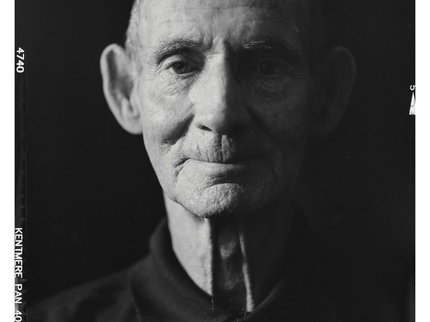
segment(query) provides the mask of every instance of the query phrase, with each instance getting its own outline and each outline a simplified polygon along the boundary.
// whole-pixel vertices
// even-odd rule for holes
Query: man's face
[[[311,82],[300,29],[295,20],[295,11],[289,1],[247,0],[146,0],[142,12],[140,29],[142,49],[137,58],[140,68],[132,95],[132,103],[138,107],[142,124],[144,142],[151,161],[166,196],[196,215],[204,217],[233,213],[254,213],[283,199],[292,187],[299,169],[307,132]]]

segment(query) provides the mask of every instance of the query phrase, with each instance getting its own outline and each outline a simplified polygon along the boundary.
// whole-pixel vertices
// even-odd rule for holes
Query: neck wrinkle
[[[263,302],[280,277],[289,229],[290,219],[292,212],[290,206],[283,206],[258,215],[248,216],[236,216],[215,218],[211,219],[198,217],[190,213],[180,205],[165,197],[165,201],[173,250],[178,260],[188,275],[196,285],[216,300],[231,308],[242,311],[252,312],[259,303]]]
[[[244,281],[246,293],[246,311],[248,312],[252,312],[255,308],[254,294],[253,294],[251,278],[250,274],[249,261],[248,256],[247,258],[246,242],[244,234],[239,224],[239,239],[242,257],[243,257],[242,270]]]
[[[185,211],[185,209],[179,205],[170,201],[165,198],[166,207],[168,219],[168,225],[171,237],[173,250],[179,262],[193,282],[209,295],[213,296],[214,292],[214,241],[212,224],[209,219],[197,217]]]

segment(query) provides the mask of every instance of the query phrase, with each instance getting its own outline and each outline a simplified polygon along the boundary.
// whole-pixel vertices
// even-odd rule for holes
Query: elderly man
[[[115,44],[107,46],[100,58],[104,93],[111,111],[121,126],[130,133],[143,135],[144,144],[163,191],[167,217],[151,238],[151,254],[128,270],[65,293],[30,311],[31,321],[295,321],[382,321],[381,316],[363,317],[362,312],[351,312],[336,274],[334,255],[325,251],[320,239],[311,232],[302,213],[292,202],[290,194],[298,173],[308,136],[328,133],[339,121],[348,102],[355,74],[355,64],[351,53],[343,47],[326,48],[323,39],[321,11],[316,0],[136,0],[132,11],[125,48]],[[385,316],[388,321],[395,321],[394,317]]]

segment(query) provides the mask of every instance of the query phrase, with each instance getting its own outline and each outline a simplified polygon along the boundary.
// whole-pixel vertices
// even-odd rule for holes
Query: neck
[[[254,307],[263,301],[275,284],[279,275],[287,238],[292,210],[289,205],[280,205],[263,213],[257,214],[237,216],[228,216],[217,218],[201,218],[190,213],[178,204],[165,197],[169,228],[171,235],[173,249],[179,261],[191,279],[204,291],[216,299],[221,299],[224,304],[239,310],[253,311]]]

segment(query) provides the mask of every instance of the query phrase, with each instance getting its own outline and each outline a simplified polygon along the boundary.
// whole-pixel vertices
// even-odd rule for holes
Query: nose
[[[194,123],[200,130],[209,131],[219,135],[230,134],[244,130],[250,122],[250,117],[246,103],[241,90],[240,85],[234,77],[230,67],[226,61],[214,62],[201,73],[192,90],[190,96],[191,101],[194,107]]]

